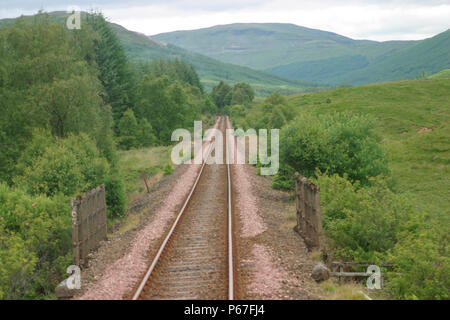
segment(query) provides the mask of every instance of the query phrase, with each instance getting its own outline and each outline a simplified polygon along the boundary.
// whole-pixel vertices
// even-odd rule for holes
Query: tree
[[[82,45],[75,48],[77,33],[72,33],[64,27],[54,22],[50,22],[48,15],[41,14],[36,16],[32,23],[25,22],[24,18],[18,20],[12,27],[3,27],[0,36],[0,107],[2,111],[0,115],[0,177],[10,182],[14,173],[15,164],[24,146],[31,137],[33,128],[44,128],[49,127],[54,135],[61,137],[65,137],[72,133],[86,132],[93,136],[98,136],[98,132],[102,126],[107,132],[102,115],[101,84],[98,80],[95,68],[84,59],[89,53],[82,54],[81,48],[88,50],[89,45]],[[82,32],[88,33],[89,29]]]
[[[245,83],[239,83],[235,85],[234,84],[231,104],[242,104],[246,105],[252,102],[255,96],[255,93],[253,89],[249,84]]]
[[[110,104],[112,108],[113,117],[115,121],[119,120],[125,110],[131,107],[131,103],[132,97],[130,97],[133,84],[132,77],[124,50],[117,36],[113,31],[110,26],[101,13],[92,13],[87,16],[87,22],[99,36],[94,42],[95,58],[99,72],[99,78],[106,92],[104,99],[105,103]]]
[[[229,85],[222,81],[220,81],[219,84],[214,87],[213,87],[211,95],[215,103],[219,109],[223,109],[224,106],[228,105],[231,101],[231,96],[227,96],[232,90],[232,89]]]
[[[153,129],[151,125],[146,118],[144,118],[139,121],[138,132],[137,140],[139,145],[145,147],[153,146],[156,142],[157,140],[154,134]]]
[[[129,150],[129,149],[137,146],[138,144],[137,138],[138,134],[138,128],[137,121],[133,112],[131,109],[127,109],[123,114],[118,124],[119,140],[119,146],[125,150]]]

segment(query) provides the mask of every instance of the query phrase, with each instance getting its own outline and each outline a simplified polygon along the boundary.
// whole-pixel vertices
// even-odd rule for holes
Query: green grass
[[[381,299],[386,299],[386,297],[382,296],[378,293],[375,299],[375,292],[370,290],[366,289],[363,283],[352,282],[348,282],[343,284],[339,284],[335,279],[330,279],[321,283],[320,282],[318,296],[323,300],[368,300],[367,297],[374,300]]]
[[[296,108],[308,108],[320,113],[341,112],[346,111],[371,114],[378,119],[378,131],[382,138],[382,145],[387,152],[396,191],[409,194],[415,205],[426,213],[448,219],[450,212],[449,200],[450,196],[450,95],[450,78],[441,80],[420,80],[395,82],[340,89],[331,91],[306,94],[289,97],[289,103]],[[423,127],[434,129],[425,132],[419,133]],[[327,104],[326,99],[331,99],[331,103]]]
[[[160,146],[158,147],[154,147],[124,151],[119,151],[119,166],[121,175],[124,182],[124,186],[127,197],[127,203],[129,203],[140,195],[146,192],[145,185],[141,177],[141,173],[142,171],[146,172],[148,180],[152,183],[157,182],[164,174],[164,169],[170,162],[171,146]]]

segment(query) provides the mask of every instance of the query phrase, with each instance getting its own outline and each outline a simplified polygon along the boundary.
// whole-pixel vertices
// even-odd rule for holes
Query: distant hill
[[[390,41],[382,42],[363,40],[354,40],[334,33],[302,27],[290,24],[231,24],[196,30],[171,32],[152,36],[153,39],[166,43],[171,43],[189,50],[204,54],[219,60],[263,70],[278,76],[295,80],[313,81],[330,84],[341,84],[346,83],[354,85],[384,81],[414,79],[422,72],[433,73],[449,67],[450,60],[449,56],[450,50],[449,30],[432,38],[420,41]]]
[[[444,69],[437,73],[431,75],[426,78],[430,79],[446,79],[450,78],[450,69]]]
[[[163,44],[148,37],[140,33],[130,31],[117,24],[111,24],[120,39],[121,39],[127,53],[130,58],[136,60],[173,59],[178,58],[194,65],[203,83],[208,90],[221,80],[231,83],[246,82],[252,85],[260,96],[276,91],[286,94],[305,91],[318,90],[324,87],[311,82],[288,79],[272,74],[242,66],[225,63],[203,55],[189,51],[171,44]]]
[[[174,45],[227,62],[262,70],[291,63],[326,59],[344,56],[363,55],[369,60],[373,60],[379,57],[413,45],[414,41],[391,41],[382,43],[374,41],[354,40],[334,33],[302,27],[292,24],[270,23],[240,23],[236,24],[224,25],[189,31],[179,31],[154,35],[153,39]]]
[[[286,77],[292,79],[309,79],[307,80],[323,83],[337,83],[344,81],[341,79],[336,81],[335,78],[339,78],[348,73],[362,69],[370,64],[369,60],[364,55],[354,55],[350,56],[344,56],[319,60],[297,62],[281,66],[274,67],[266,70],[268,72]]]
[[[446,68],[450,68],[450,30],[447,31],[428,39],[422,41],[409,48],[397,52],[389,56],[374,62],[366,67],[359,70],[348,73],[333,79],[332,83],[349,82],[353,84],[362,84],[382,81],[411,80],[416,78],[423,72],[434,73]]]
[[[225,63],[203,55],[189,51],[180,47],[171,44],[167,45],[148,37],[141,33],[131,31],[115,23],[110,23],[113,29],[121,40],[127,54],[132,60],[141,60],[148,61],[158,59],[180,59],[194,65],[206,90],[211,90],[213,86],[222,80],[232,84],[239,82],[246,82],[252,85],[255,89],[258,96],[263,96],[275,91],[285,94],[308,91],[315,91],[325,87],[306,81],[300,81],[291,79],[287,79],[276,75],[242,66]],[[64,24],[68,15],[66,12],[50,12],[52,19]],[[0,27],[12,25],[16,19],[2,19],[0,22]],[[24,17],[31,21],[33,16]]]

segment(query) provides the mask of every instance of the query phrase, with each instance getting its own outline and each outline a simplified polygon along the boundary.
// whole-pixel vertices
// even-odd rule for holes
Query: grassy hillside
[[[397,50],[411,46],[415,42],[405,41],[376,42],[363,40],[358,41],[334,33],[302,27],[291,24],[269,23],[259,23],[247,24],[243,23],[218,26],[196,30],[165,33],[152,36],[156,40],[171,44],[227,62],[263,70],[290,63],[326,59],[337,57],[362,54],[369,60],[373,60],[379,57]]]
[[[448,224],[448,217],[450,213],[450,206],[448,202],[450,195],[450,111],[450,78],[441,80],[421,80],[386,83],[334,90],[332,91],[291,96],[288,101],[294,108],[312,108],[321,113],[328,113],[336,111],[348,111],[373,115],[378,118],[378,130],[383,138],[383,146],[388,152],[393,177],[398,191],[408,193],[412,196],[415,205],[425,212],[443,218]],[[327,99],[331,99],[331,103],[326,103]]]
[[[428,39],[424,40],[409,48],[399,51],[388,57],[379,60],[362,69],[334,78],[330,83],[349,82],[356,84],[361,84],[382,81],[389,81],[415,79],[421,72],[427,72],[434,73],[446,68],[450,68],[450,30],[447,31]]]
[[[297,62],[286,65],[274,67],[266,70],[266,71],[274,74],[283,75],[288,78],[293,79],[307,79],[311,81],[322,83],[334,83],[333,79],[347,73],[361,69],[369,65],[368,59],[364,56],[360,55],[354,56],[345,56],[321,60],[301,62]]]
[[[439,72],[429,76],[428,78],[431,79],[445,79],[450,78],[450,69],[445,69]]]

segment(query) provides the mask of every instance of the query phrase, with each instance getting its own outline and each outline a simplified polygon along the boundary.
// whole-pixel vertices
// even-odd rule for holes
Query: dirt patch
[[[433,131],[433,129],[435,129],[434,125],[433,127],[429,128],[425,127],[422,127],[419,131],[418,129],[418,133],[421,133]]]

